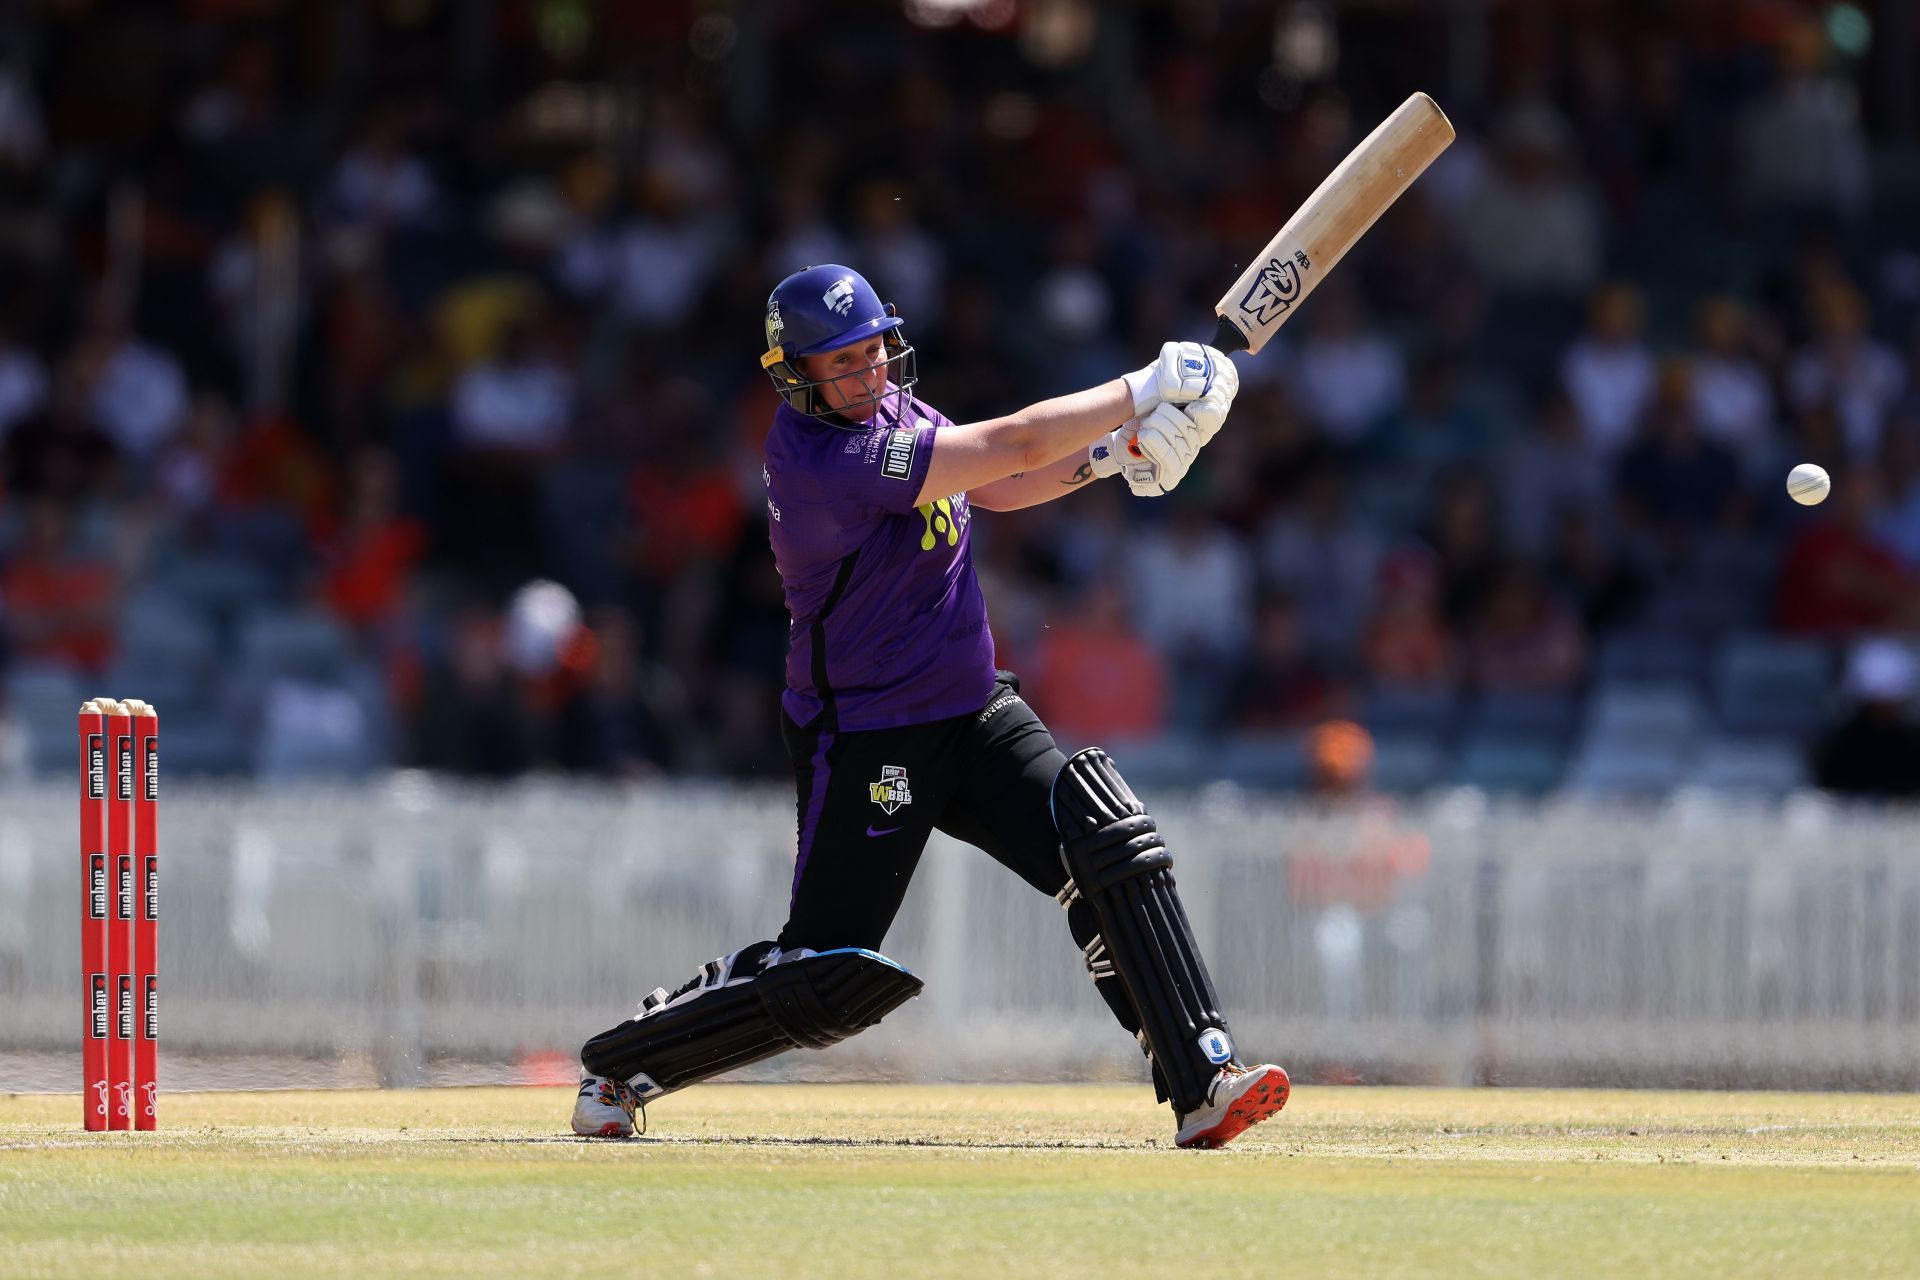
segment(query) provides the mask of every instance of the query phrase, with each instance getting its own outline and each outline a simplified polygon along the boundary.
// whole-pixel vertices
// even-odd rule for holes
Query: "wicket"
[[[154,708],[142,701],[99,698],[82,705],[78,721],[81,772],[79,838],[83,877],[81,948],[85,1018],[83,1037],[84,1126],[88,1130],[151,1130],[157,1126],[158,716]]]

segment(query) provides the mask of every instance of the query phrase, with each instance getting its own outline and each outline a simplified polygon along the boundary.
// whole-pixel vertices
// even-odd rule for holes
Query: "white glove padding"
[[[1202,397],[1179,407],[1192,422],[1199,436],[1198,447],[1205,447],[1224,423],[1231,406],[1232,394],[1237,388],[1230,389],[1223,395],[1217,379],[1215,389]]]
[[[1124,437],[1131,430],[1132,438],[1125,446],[1121,462],[1121,470],[1133,495],[1144,497],[1162,496],[1172,491],[1187,473],[1204,442],[1199,428],[1180,406],[1163,403],[1137,423],[1131,423],[1115,434]]]
[[[1237,391],[1238,377],[1230,362],[1218,351],[1196,342],[1166,342],[1155,362],[1123,377],[1133,398],[1135,416],[1144,419],[1161,403],[1183,404],[1199,398],[1215,388],[1222,364],[1228,367],[1233,389]]]

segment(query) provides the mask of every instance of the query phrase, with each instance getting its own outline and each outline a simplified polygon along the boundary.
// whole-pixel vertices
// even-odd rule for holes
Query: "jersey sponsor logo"
[[[881,467],[882,474],[890,478],[907,481],[910,477],[919,437],[918,430],[898,426],[887,433]]]
[[[849,314],[854,302],[854,292],[851,277],[844,277],[834,282],[823,295],[823,303],[838,315],[845,316]]]
[[[908,773],[904,766],[882,766],[880,781],[869,783],[870,800],[890,816],[900,808],[912,802]]]
[[[1311,266],[1304,252],[1296,251],[1292,260],[1278,258],[1270,259],[1241,300],[1240,307],[1254,323],[1264,326],[1273,323],[1293,305],[1300,295],[1300,273]]]
[[[970,508],[962,493],[921,505],[915,509],[923,518],[925,526],[920,543],[922,551],[932,551],[943,539],[947,546],[955,546],[970,520]]]

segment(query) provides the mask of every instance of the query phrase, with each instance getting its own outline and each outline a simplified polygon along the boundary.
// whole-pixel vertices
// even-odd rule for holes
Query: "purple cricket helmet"
[[[797,358],[837,350],[878,334],[885,343],[888,389],[853,405],[878,402],[888,396],[906,396],[917,382],[914,348],[903,339],[902,322],[891,305],[882,303],[869,283],[857,272],[845,266],[830,264],[809,267],[786,278],[775,287],[767,302],[765,325],[766,351],[760,362],[776,390],[794,410],[836,426],[848,425],[826,406],[818,391],[826,380],[810,380],[798,369]]]

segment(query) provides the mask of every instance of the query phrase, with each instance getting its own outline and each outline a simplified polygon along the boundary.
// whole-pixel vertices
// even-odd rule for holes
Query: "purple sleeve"
[[[822,486],[835,502],[897,514],[912,511],[929,468],[937,426],[933,417],[916,414],[914,425],[879,428],[849,439],[848,447],[832,451]]]

